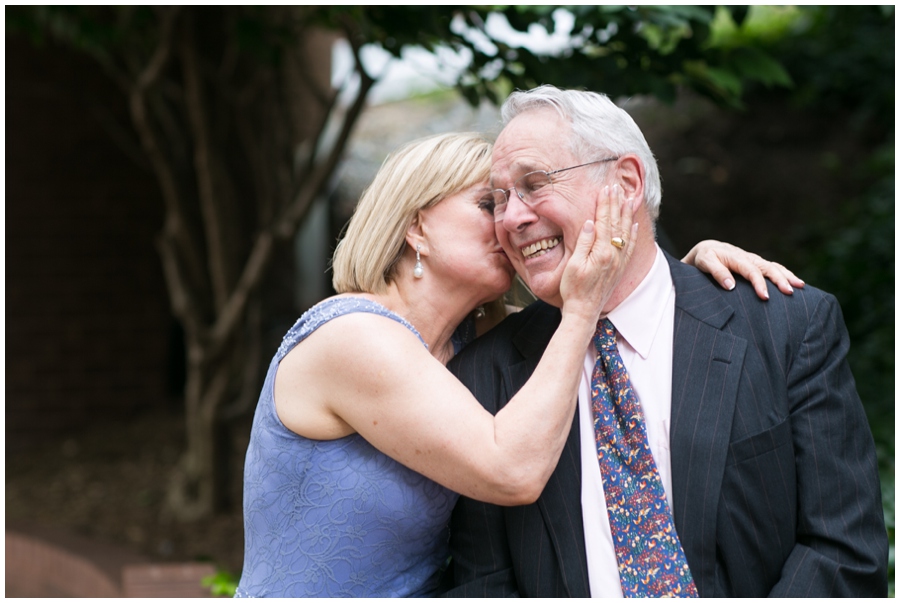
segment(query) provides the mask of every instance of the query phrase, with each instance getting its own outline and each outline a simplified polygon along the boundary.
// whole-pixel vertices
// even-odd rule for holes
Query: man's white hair
[[[552,108],[570,123],[573,135],[570,142],[572,152],[583,162],[595,161],[611,155],[618,157],[629,153],[637,155],[642,163],[645,171],[644,198],[651,219],[655,222],[658,218],[662,192],[658,167],[655,159],[640,129],[628,113],[619,107],[604,94],[584,91],[562,90],[550,85],[544,85],[528,91],[516,91],[509,96],[501,108],[501,125],[506,126],[513,118],[528,111],[544,108]]]

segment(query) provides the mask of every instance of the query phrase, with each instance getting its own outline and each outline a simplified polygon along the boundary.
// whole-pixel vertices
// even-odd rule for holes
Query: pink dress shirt
[[[657,246],[657,255],[651,270],[635,290],[607,316],[619,331],[618,348],[644,412],[650,447],[655,460],[671,507],[671,465],[669,445],[669,431],[671,404],[675,292],[668,264],[661,250]],[[594,437],[590,384],[597,353],[592,344],[586,353],[578,400],[580,424],[582,479],[582,507],[588,572],[592,597],[622,597],[617,562],[610,529]]]

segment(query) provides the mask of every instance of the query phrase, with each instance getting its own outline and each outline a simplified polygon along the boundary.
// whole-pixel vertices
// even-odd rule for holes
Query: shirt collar
[[[619,333],[643,359],[647,358],[662,322],[667,305],[674,294],[674,287],[667,260],[657,244],[656,249],[656,257],[650,271],[630,295],[607,315]]]

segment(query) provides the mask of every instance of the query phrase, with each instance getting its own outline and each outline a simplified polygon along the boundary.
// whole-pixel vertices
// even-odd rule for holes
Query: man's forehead
[[[511,178],[517,178],[530,172],[554,169],[558,162],[568,155],[568,150],[553,141],[537,141],[528,146],[522,145],[505,153],[498,153],[494,156],[490,172],[491,183],[498,179]]]
[[[490,176],[491,183],[494,184],[495,179],[509,178],[518,177],[527,173],[537,171],[548,169],[549,164],[543,161],[523,158],[524,159],[514,160],[496,168],[492,165]]]
[[[520,176],[531,171],[552,169],[559,160],[571,153],[566,143],[568,130],[560,123],[563,119],[554,109],[545,107],[528,111],[517,116],[506,125],[497,138],[492,155],[491,179],[507,176]]]

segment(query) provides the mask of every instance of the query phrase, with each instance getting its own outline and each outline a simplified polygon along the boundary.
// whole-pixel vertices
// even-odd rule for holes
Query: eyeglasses
[[[535,171],[527,173],[514,182],[513,186],[508,189],[494,189],[484,197],[485,204],[493,206],[493,214],[495,222],[501,221],[504,217],[509,199],[508,195],[509,191],[515,190],[517,197],[527,205],[533,208],[549,197],[553,191],[553,180],[550,176],[566,171],[600,163],[615,161],[619,157],[611,157],[575,166],[549,171]]]

